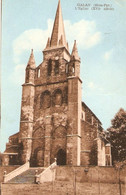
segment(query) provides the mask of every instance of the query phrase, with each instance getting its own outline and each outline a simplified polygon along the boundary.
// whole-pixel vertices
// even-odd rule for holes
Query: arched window
[[[55,75],[59,74],[59,61],[57,59],[55,62],[55,70],[54,68]]]
[[[75,64],[73,62],[73,69],[72,71],[74,74],[75,70]]]
[[[44,129],[40,128],[36,130],[35,131],[33,134],[33,138],[40,138],[44,136]]]
[[[70,76],[75,75],[72,73],[75,73],[75,63],[69,63],[68,68],[68,72]]]
[[[48,76],[51,76],[52,68],[52,60],[50,59],[49,58],[47,71]]]
[[[49,108],[51,105],[51,95],[49,91],[46,91],[42,93],[41,96],[40,103],[40,107],[45,108]]]
[[[54,130],[52,134],[53,136],[53,138],[63,138],[61,139],[66,138],[66,128],[65,127],[60,125],[61,126],[59,126]]]
[[[62,91],[59,89],[58,89],[54,92],[53,97],[53,104],[56,105],[62,105]]]
[[[33,161],[34,166],[36,166],[40,167],[44,166],[44,151],[42,147],[39,147],[35,149],[34,152],[34,163]]]

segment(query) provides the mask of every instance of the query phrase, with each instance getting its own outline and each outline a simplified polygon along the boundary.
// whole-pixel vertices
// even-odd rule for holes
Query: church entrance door
[[[57,165],[66,165],[66,152],[64,150],[60,149],[57,154]]]

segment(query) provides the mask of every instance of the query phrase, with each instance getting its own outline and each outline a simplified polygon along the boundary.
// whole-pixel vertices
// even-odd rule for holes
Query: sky
[[[126,110],[126,31],[126,0],[61,0],[62,10],[65,28],[66,38],[69,44],[70,52],[71,52],[75,39],[77,42],[78,50],[81,61],[81,80],[83,81],[82,88],[82,99],[101,121],[105,130],[111,125],[111,120],[121,107]],[[2,0],[2,41],[1,84],[1,122],[0,145],[0,151],[4,152],[6,143],[10,135],[14,134],[19,131],[22,84],[24,83],[25,73],[25,69],[30,55],[31,49],[33,49],[36,63],[36,67],[42,62],[43,58],[42,52],[46,45],[47,40],[51,35],[53,23],[55,16],[58,0],[13,0]]]

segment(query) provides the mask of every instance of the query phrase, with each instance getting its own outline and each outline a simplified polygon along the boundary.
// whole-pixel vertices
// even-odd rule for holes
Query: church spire
[[[34,68],[36,68],[34,54],[33,53],[33,49],[31,49],[31,52],[28,63],[27,62],[27,67]]]
[[[61,6],[60,0],[58,2],[58,5],[55,18],[53,29],[51,37],[50,46],[53,47],[61,46],[61,45],[66,47],[68,50],[67,45],[65,34],[63,20]]]
[[[46,48],[49,48],[50,46],[50,38],[48,38]]]
[[[33,52],[33,48],[31,51],[31,52],[28,63],[27,62],[26,72],[25,79],[25,83],[30,83],[34,84],[35,73],[36,67],[35,60]]]
[[[77,43],[76,45],[76,41],[75,39],[73,49],[71,55],[71,59],[78,60],[80,61],[80,58],[78,54]]]

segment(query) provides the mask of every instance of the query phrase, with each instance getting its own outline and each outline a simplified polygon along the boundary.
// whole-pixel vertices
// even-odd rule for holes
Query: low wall
[[[126,173],[126,166],[122,171],[121,169],[119,173],[119,171],[112,167],[77,167],[59,166],[57,169],[56,174],[56,180],[65,181],[73,181],[74,179],[74,177],[76,177],[76,181],[82,183],[86,182],[95,183],[100,183],[98,182],[105,183],[110,183],[115,184],[119,182],[119,175],[120,173],[120,178],[122,183],[126,182],[125,181]]]
[[[24,195],[37,195],[46,195],[44,194],[53,195],[105,195],[126,195],[126,167],[119,171],[111,167],[92,167],[88,168],[84,167],[76,167],[58,166],[56,170],[56,180],[51,182],[40,184],[2,184],[2,195],[14,195],[12,194],[19,195],[17,194]]]
[[[73,185],[73,192],[75,189],[77,193],[75,194],[93,195],[99,195],[97,194],[104,195],[126,195],[126,167],[120,170],[115,170],[115,168],[111,167],[70,167],[72,168],[66,167],[58,167],[56,173],[56,179],[57,183],[58,181],[66,183],[66,182],[74,184]]]

